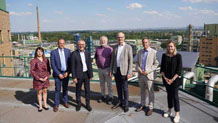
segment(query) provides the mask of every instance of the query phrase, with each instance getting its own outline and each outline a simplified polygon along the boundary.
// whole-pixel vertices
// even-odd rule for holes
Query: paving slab
[[[51,81],[51,85],[48,90],[48,102],[50,109],[47,111],[43,110],[40,114],[37,109],[38,105],[36,95],[36,91],[32,89],[32,80],[26,79],[16,79],[0,78],[0,123],[143,123],[168,123],[172,122],[173,117],[167,118],[163,118],[162,115],[164,110],[167,110],[167,97],[165,89],[162,87],[158,88],[161,90],[155,92],[155,102],[153,114],[149,117],[145,115],[146,110],[139,112],[135,112],[135,108],[138,106],[140,101],[139,88],[136,84],[129,84],[129,104],[130,108],[128,113],[124,113],[121,108],[111,109],[112,105],[110,105],[103,103],[97,103],[97,99],[101,98],[99,83],[97,82],[91,82],[91,105],[93,109],[90,113],[83,106],[79,112],[75,111],[75,84],[69,84],[69,100],[70,108],[66,109],[62,104],[59,107],[59,111],[55,113],[52,109],[54,102],[54,83],[55,82]],[[181,118],[180,123],[218,123],[218,108],[211,105],[186,93],[179,91],[181,110],[180,114]],[[82,93],[82,102],[85,103],[84,94],[84,90]],[[116,88],[113,83],[114,93],[116,97]]]

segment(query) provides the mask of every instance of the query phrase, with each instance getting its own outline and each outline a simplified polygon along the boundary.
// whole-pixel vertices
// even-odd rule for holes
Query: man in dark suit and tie
[[[51,54],[51,66],[53,70],[53,75],[55,82],[55,102],[54,100],[55,105],[54,108],[54,112],[57,112],[58,110],[59,105],[60,101],[60,96],[61,86],[62,84],[63,92],[63,99],[62,99],[64,103],[63,105],[67,108],[69,108],[68,99],[68,84],[69,80],[70,66],[70,55],[71,53],[69,49],[65,48],[64,49],[65,44],[65,40],[63,39],[59,39],[58,42],[58,48],[52,51]]]
[[[81,107],[81,88],[83,83],[84,83],[85,93],[86,105],[86,109],[89,111],[93,110],[92,109],[90,105],[90,79],[92,79],[93,75],[91,60],[91,57],[89,51],[85,50],[85,41],[81,40],[79,41],[78,42],[78,49],[74,51],[71,55],[71,64],[72,78],[74,83],[76,83],[76,98],[77,104],[76,111],[79,111]]]

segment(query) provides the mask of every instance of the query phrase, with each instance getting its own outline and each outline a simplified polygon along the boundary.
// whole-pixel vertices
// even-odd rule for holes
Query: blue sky
[[[57,31],[80,30],[100,30],[123,29],[132,29],[165,28],[176,28],[185,27],[189,24],[196,26],[203,26],[204,23],[210,24],[211,23],[218,23],[218,0],[6,0],[6,5],[7,9],[10,13],[10,17],[11,27],[12,32],[18,32],[35,31],[37,30],[36,13],[36,6],[39,6],[40,17],[41,31]]]

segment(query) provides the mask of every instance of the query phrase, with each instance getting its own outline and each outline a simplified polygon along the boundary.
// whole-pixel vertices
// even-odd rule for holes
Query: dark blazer
[[[83,73],[83,66],[79,50],[75,50],[75,51],[71,53],[71,64],[72,78],[75,79],[75,78],[80,79],[84,77],[82,77]],[[88,71],[87,70],[89,79],[93,77],[92,63],[91,56],[89,52],[90,51],[85,50],[85,58]]]
[[[54,77],[58,77],[59,74],[61,74],[61,62],[58,50],[58,47],[57,49],[53,50],[50,55],[51,65],[51,66],[53,70],[53,75]],[[69,49],[65,48],[64,47],[64,51],[66,62],[66,70],[67,68],[66,72],[71,73],[70,60],[70,55],[71,53]]]
[[[160,72],[164,72],[165,76],[169,79],[172,79],[175,74],[178,74],[179,76],[171,85],[175,87],[177,87],[181,85],[182,83],[182,78],[180,77],[182,73],[182,57],[181,55],[177,53],[178,54],[174,56],[170,58],[170,57],[165,54],[162,55],[161,68]],[[164,85],[168,85],[164,79],[163,80],[163,76],[162,78]],[[171,60],[171,64],[169,64],[169,60]]]

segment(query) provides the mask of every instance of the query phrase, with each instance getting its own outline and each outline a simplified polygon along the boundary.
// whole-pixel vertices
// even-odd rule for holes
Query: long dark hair
[[[37,58],[37,51],[39,50],[43,52],[43,56],[42,54],[43,59],[45,59],[44,49],[41,47],[37,47],[39,48],[36,48],[34,56],[34,58]]]

